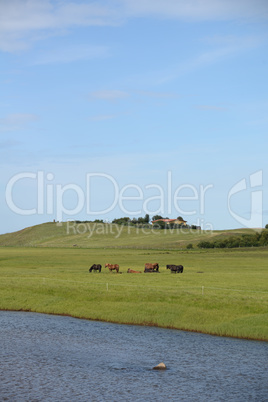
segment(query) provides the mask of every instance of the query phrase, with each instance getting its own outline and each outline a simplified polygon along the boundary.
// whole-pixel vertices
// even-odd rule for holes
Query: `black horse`
[[[94,269],[94,271],[98,271],[101,272],[101,270],[102,266],[99,264],[94,264],[90,267],[89,272],[90,274]]]
[[[166,265],[166,268],[169,269],[170,269],[171,273],[183,273],[183,266],[181,265]]]

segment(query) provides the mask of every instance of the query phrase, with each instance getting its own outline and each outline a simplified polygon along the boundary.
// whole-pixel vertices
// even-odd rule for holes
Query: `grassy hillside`
[[[73,222],[59,224],[55,223],[48,223],[26,228],[17,232],[0,235],[0,246],[33,247],[68,247],[91,248],[116,248],[120,247],[125,248],[172,249],[176,249],[185,248],[190,242],[195,246],[200,240],[216,240],[232,236],[239,236],[244,233],[254,233],[253,229],[244,229],[224,231],[212,231],[208,232],[189,229],[184,229],[162,230],[150,228],[143,228],[127,227],[113,224],[89,223],[74,224]]]

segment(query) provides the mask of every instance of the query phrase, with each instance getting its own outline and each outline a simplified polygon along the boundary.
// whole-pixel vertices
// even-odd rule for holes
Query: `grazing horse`
[[[172,272],[177,273],[183,273],[183,266],[181,265],[166,265],[166,267],[168,270],[169,268],[172,274]]]
[[[119,271],[119,265],[117,264],[105,264],[105,268],[106,268],[108,267],[110,272],[113,272],[111,271],[116,270],[117,274]]]
[[[90,273],[94,270],[94,271],[98,271],[101,272],[101,270],[102,266],[99,264],[93,264],[89,270],[89,274]]]
[[[159,264],[157,263],[152,263],[154,264],[148,263],[147,264],[146,262],[144,271],[145,273],[158,272],[159,274]]]
[[[159,272],[159,264],[157,263],[152,263],[154,264],[148,263],[146,263],[145,266],[145,270],[151,270],[154,272]],[[151,271],[147,271],[149,272]]]
[[[127,273],[141,273],[141,271],[137,271],[130,269],[129,270],[128,268]]]
[[[152,269],[154,268],[145,268],[144,271],[144,273],[159,273],[159,271],[157,270]]]

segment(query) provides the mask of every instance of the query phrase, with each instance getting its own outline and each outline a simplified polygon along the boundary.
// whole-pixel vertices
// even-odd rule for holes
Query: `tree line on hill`
[[[107,223],[105,222],[101,219],[95,219],[94,221],[86,220],[80,221],[82,220],[75,220],[73,221],[77,224],[79,224],[83,223],[81,224],[88,223]]]
[[[129,226],[140,227],[145,227],[147,228],[152,227],[152,224],[150,222],[150,217],[147,213],[144,217],[140,217],[131,219],[132,218],[127,217],[115,218],[111,223],[113,224]],[[152,218],[152,222],[159,221],[153,225],[154,229],[175,229],[179,228],[190,229],[201,229],[195,225],[188,225],[184,223],[175,223],[171,222],[167,223],[160,220],[165,219],[169,219],[168,217],[164,218],[160,215],[154,215]],[[104,221],[101,219],[95,219],[94,221],[86,220],[82,221],[78,220],[73,221],[77,224],[84,223],[109,223]],[[182,217],[177,217],[178,220],[184,221]]]
[[[260,247],[268,245],[268,230],[264,230],[260,233],[250,234],[244,234],[240,236],[231,236],[225,239],[221,239],[213,241],[200,241],[197,245],[198,248],[206,249],[211,248],[227,248],[250,247]]]
[[[195,225],[180,224],[176,223],[172,223],[172,222],[168,224],[162,221],[160,221],[153,225],[153,227],[159,229],[181,229],[179,228],[188,229],[193,229],[195,230],[199,228]]]
[[[120,225],[124,225],[128,226],[128,225],[132,226],[141,225],[147,225],[149,226],[150,219],[148,214],[146,214],[144,218],[140,217],[137,219],[135,218],[131,219],[128,217],[115,218],[111,223]],[[110,223],[101,219],[95,219],[94,221],[87,220],[81,221],[82,220],[77,220],[73,221],[77,224],[84,223]]]
[[[136,218],[130,219],[129,217],[125,217],[119,218],[113,220],[112,223],[120,225],[133,226],[148,225],[149,227],[150,218],[148,214],[146,214],[144,218],[140,217],[137,220]]]
[[[129,217],[125,217],[119,218],[113,220],[112,223],[120,225],[132,226],[141,227],[152,227],[150,223],[150,218],[148,214],[146,214],[144,218],[140,217],[137,220],[136,218],[130,219]],[[153,225],[154,228],[159,229],[175,229],[180,228],[197,229],[197,225],[187,225],[183,223],[173,223],[171,222],[167,223],[163,221],[160,220],[165,219],[169,219],[168,217],[164,218],[160,215],[156,215],[152,217],[152,222],[157,221],[159,221]],[[182,217],[178,217],[177,219],[182,221],[183,222],[183,218]]]

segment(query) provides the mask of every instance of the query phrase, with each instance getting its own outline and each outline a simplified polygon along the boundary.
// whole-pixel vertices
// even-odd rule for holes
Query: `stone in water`
[[[153,367],[153,369],[160,370],[165,370],[166,369],[166,365],[162,362],[163,363],[159,363],[157,366]]]

